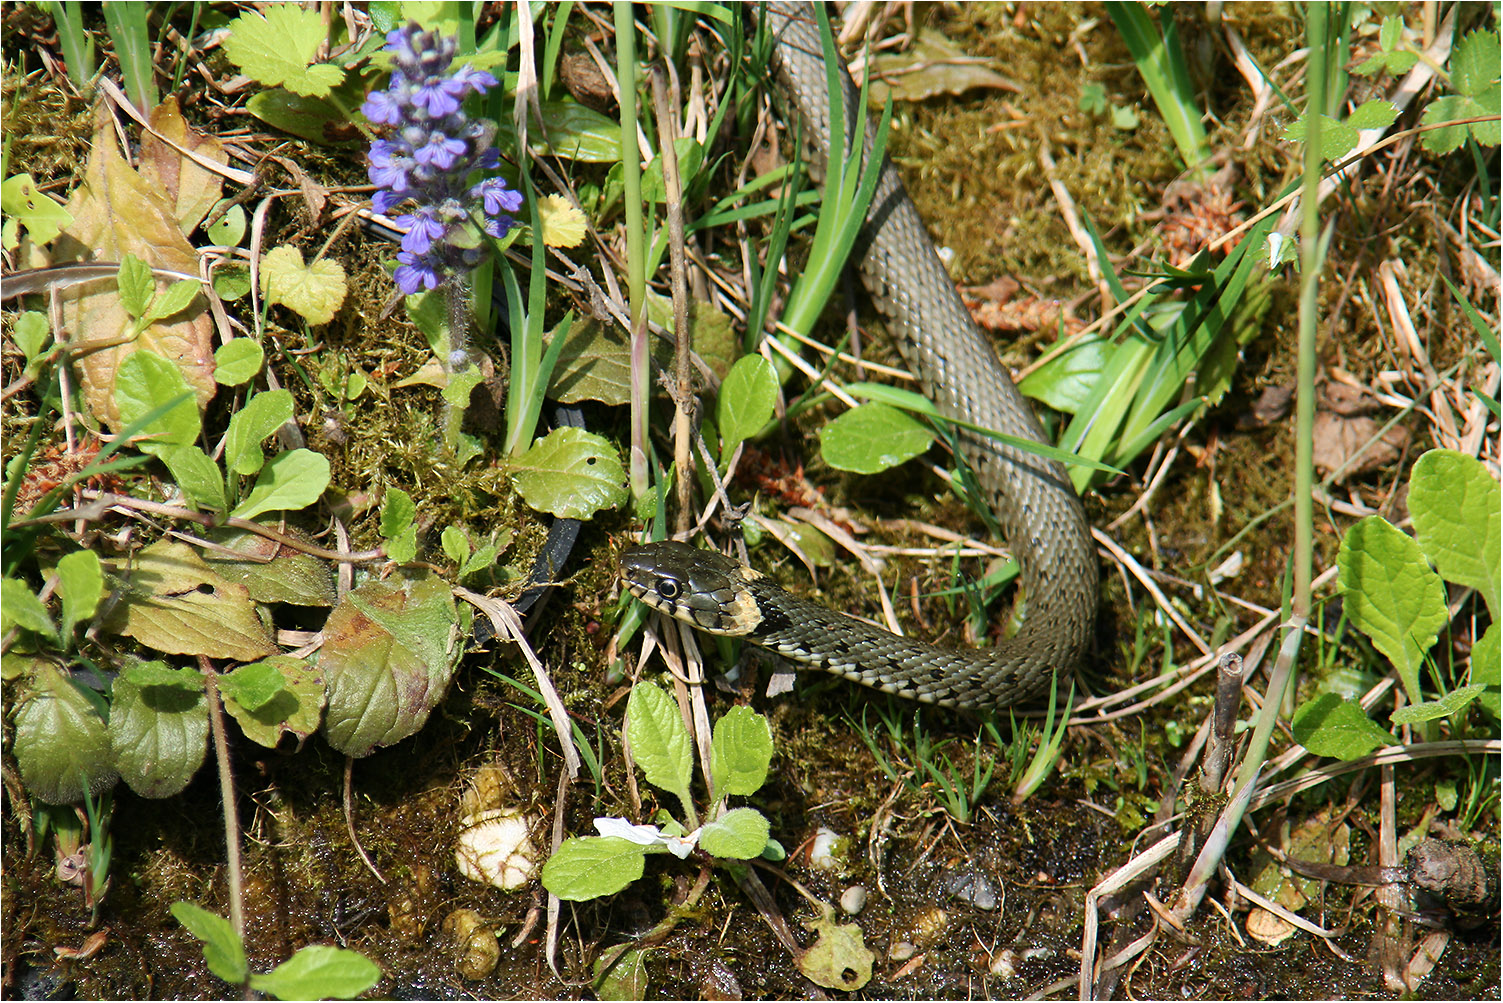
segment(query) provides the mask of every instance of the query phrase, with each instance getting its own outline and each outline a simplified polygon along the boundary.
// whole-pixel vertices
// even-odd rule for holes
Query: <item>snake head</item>
[[[669,541],[633,547],[622,554],[621,566],[625,587],[637,598],[652,608],[710,633],[733,636],[745,635],[755,630],[763,618],[747,584],[759,577],[758,573],[721,554],[694,548],[684,543]]]

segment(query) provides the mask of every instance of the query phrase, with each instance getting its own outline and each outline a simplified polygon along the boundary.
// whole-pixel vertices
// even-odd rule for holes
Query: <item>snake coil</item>
[[[946,706],[981,709],[1007,707],[1045,691],[1056,672],[1072,667],[1085,651],[1094,619],[1098,582],[1094,548],[1079,498],[1061,464],[956,425],[957,446],[976,477],[1020,566],[1027,611],[1019,632],[989,650],[948,649],[908,639],[803,600],[729,558],[676,543],[658,543],[630,549],[622,556],[623,579],[631,592],[655,608],[712,632],[739,635],[790,658],[889,692]],[[961,301],[894,166],[884,157],[873,201],[851,257],[906,362],[943,416],[1041,443],[1046,441],[1036,418]],[[821,183],[831,142],[825,58],[814,12],[808,3],[768,3],[763,16],[774,39],[773,68],[777,82],[811,149],[810,170]],[[864,130],[868,155],[874,142],[855,86],[842,65],[839,69],[848,136]]]

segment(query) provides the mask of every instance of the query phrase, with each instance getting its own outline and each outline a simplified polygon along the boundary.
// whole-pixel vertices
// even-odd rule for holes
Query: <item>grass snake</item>
[[[1026,614],[1017,633],[990,649],[949,649],[903,637],[794,596],[760,573],[722,555],[671,542],[632,547],[622,557],[623,580],[631,592],[652,607],[708,632],[741,636],[789,658],[901,696],[947,706],[978,709],[1008,707],[1045,691],[1056,672],[1073,667],[1087,645],[1096,609],[1098,574],[1090,533],[1078,495],[1060,464],[956,425],[957,442],[1019,563]],[[1039,442],[1046,441],[1036,418],[963,305],[894,166],[885,157],[873,201],[851,257],[907,364],[943,416]],[[764,13],[775,43],[771,62],[782,96],[801,122],[815,180],[822,182],[830,138],[826,67],[815,13],[806,3],[769,3]],[[840,65],[848,136],[864,127],[868,151],[873,140],[853,83]]]

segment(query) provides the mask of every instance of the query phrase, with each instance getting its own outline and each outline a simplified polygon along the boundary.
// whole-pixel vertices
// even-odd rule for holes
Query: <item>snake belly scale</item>
[[[730,558],[677,543],[650,544],[628,550],[621,560],[626,587],[649,605],[710,632],[743,636],[792,660],[910,698],[959,708],[984,709],[1010,706],[1045,691],[1056,672],[1073,667],[1087,647],[1096,609],[1098,577],[1093,544],[1080,501],[1061,464],[955,425],[958,444],[1021,567],[1026,613],[1019,631],[990,649],[949,649],[902,637],[800,598]],[[907,364],[942,415],[1037,442],[1047,441],[1034,415],[962,303],[894,166],[884,159],[873,201],[852,255],[863,282]],[[773,69],[781,94],[802,125],[812,173],[821,182],[830,140],[826,66],[814,11],[806,3],[768,3],[765,16],[774,41]],[[865,128],[868,151],[873,141],[854,85],[842,66],[839,71],[850,136]]]

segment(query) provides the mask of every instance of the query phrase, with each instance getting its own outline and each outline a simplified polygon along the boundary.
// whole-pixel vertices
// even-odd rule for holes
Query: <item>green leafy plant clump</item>
[[[643,682],[633,688],[626,714],[627,737],[635,760],[651,784],[676,797],[683,814],[683,823],[660,811],[658,824],[635,824],[620,818],[596,818],[595,825],[602,835],[567,838],[542,869],[543,886],[564,900],[581,901],[615,894],[643,876],[647,853],[671,853],[683,860],[697,849],[714,860],[782,859],[782,846],[770,838],[770,825],[766,817],[751,807],[729,807],[729,797],[754,795],[765,783],[773,751],[770,729],[764,716],[746,707],[735,707],[716,722],[712,732],[709,787],[715,794],[701,821],[691,791],[694,758],[692,739],[675,702],[657,685]]]
[[[1499,593],[1500,541],[1500,487],[1480,461],[1452,450],[1433,450],[1421,456],[1412,470],[1408,500],[1416,534],[1412,538],[1380,516],[1368,516],[1350,527],[1343,538],[1338,559],[1340,583],[1348,619],[1395,668],[1409,704],[1391,713],[1392,725],[1425,725],[1446,718],[1460,726],[1474,702],[1496,721],[1500,714]],[[1293,721],[1294,738],[1314,753],[1345,759],[1357,758],[1399,739],[1368,717],[1359,705],[1327,691],[1302,704]],[[1446,582],[1475,590],[1483,599],[1491,622],[1472,645],[1469,663],[1464,672],[1435,660],[1436,642],[1453,615],[1446,602]]]

